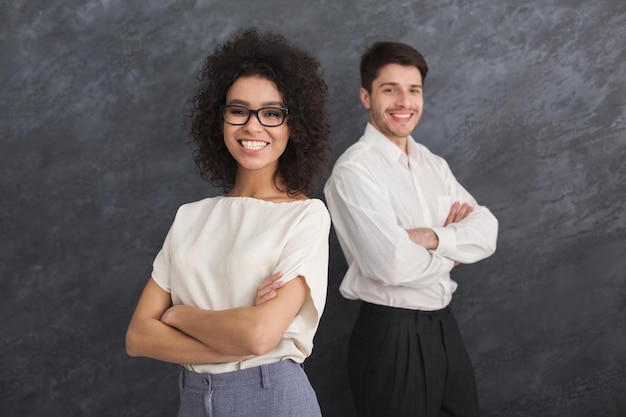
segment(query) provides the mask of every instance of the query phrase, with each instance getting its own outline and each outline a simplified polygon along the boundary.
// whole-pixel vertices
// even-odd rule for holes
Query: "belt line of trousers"
[[[451,308],[430,312],[395,308],[363,303],[351,335],[348,351],[348,375],[358,417],[380,417],[384,416],[405,417],[475,417],[480,415],[474,372]]]

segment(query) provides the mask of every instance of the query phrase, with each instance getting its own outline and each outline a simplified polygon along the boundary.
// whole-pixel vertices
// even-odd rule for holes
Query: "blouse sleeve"
[[[283,273],[282,281],[287,282],[299,276],[303,276],[310,290],[302,308],[287,331],[299,331],[303,328],[316,328],[318,324],[325,306],[327,288],[329,247],[328,240],[330,229],[330,217],[324,203],[319,200],[317,204],[311,204],[291,230],[275,271]]]
[[[153,262],[153,267],[151,276],[158,286],[166,292],[171,293],[170,278],[170,255],[172,247],[172,242],[175,227],[177,223],[176,220],[180,211],[180,207],[177,212],[176,217],[167,234],[165,240],[161,249],[158,253]]]

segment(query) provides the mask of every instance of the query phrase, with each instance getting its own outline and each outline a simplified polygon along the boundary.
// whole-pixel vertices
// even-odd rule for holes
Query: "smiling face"
[[[388,64],[380,69],[377,78],[373,81],[370,94],[364,87],[360,91],[360,98],[365,108],[369,110],[370,116],[370,123],[394,143],[405,150],[407,138],[417,126],[421,117],[423,107],[422,84],[422,75],[415,66],[406,66],[395,64]]]
[[[251,114],[246,124],[242,125],[233,125],[223,122],[223,133],[225,145],[238,164],[238,170],[242,169],[261,172],[265,172],[269,175],[273,175],[278,166],[278,160],[286,148],[289,136],[288,119],[281,126],[271,127],[266,127],[262,125],[256,115]],[[239,105],[251,110],[257,110],[263,107],[285,107],[282,96],[272,81],[256,76],[244,76],[237,79],[228,90],[226,101],[226,105]]]

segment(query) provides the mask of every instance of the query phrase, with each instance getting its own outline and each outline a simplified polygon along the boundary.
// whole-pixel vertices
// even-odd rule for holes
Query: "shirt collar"
[[[410,136],[409,136],[407,144],[408,155],[410,159],[418,163],[423,161],[422,157],[423,157],[422,149],[421,149],[419,144]]]
[[[408,161],[407,156],[404,152],[383,134],[370,123],[368,122],[362,140],[378,150],[388,162],[392,163],[401,162],[405,167]],[[407,140],[408,158],[409,156],[411,160],[420,161],[420,155],[418,145],[410,135]]]

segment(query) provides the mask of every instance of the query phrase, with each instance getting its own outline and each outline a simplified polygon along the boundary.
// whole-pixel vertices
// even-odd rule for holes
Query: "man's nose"
[[[404,107],[409,107],[411,102],[409,93],[405,91],[400,91],[397,96],[397,100],[396,101],[397,105]]]

